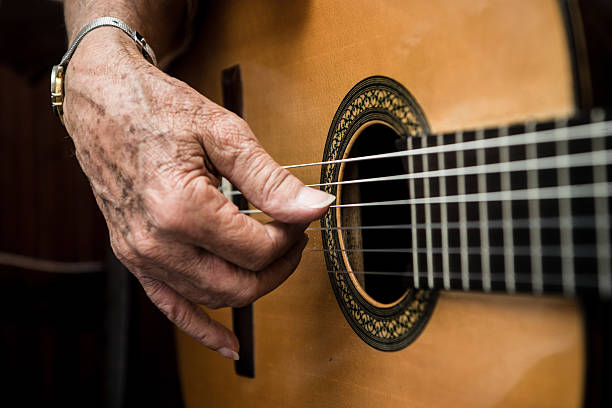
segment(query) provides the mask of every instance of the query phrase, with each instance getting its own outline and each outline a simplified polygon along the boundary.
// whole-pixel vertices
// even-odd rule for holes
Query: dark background
[[[92,196],[88,182],[77,163],[71,141],[50,107],[49,80],[51,65],[58,63],[66,48],[62,8],[60,3],[47,0],[0,1],[0,251],[58,261],[101,261],[104,269],[98,273],[76,274],[39,272],[0,265],[0,406],[96,407],[147,406],[182,407],[174,347],[173,328],[144,295],[140,287],[126,270],[110,256],[105,224]]]

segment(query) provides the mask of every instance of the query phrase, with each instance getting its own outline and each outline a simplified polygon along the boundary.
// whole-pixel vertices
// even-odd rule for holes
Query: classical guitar
[[[598,17],[604,28],[611,23],[610,5],[593,11],[594,3],[548,0],[516,1],[339,1],[285,2],[264,0],[210,4],[193,50],[175,66],[175,74],[211,98],[244,116],[269,153],[306,183],[336,195],[337,199],[325,216],[306,230],[311,239],[298,269],[284,285],[246,309],[209,311],[212,317],[235,329],[241,343],[241,360],[235,365],[177,332],[178,357],[185,402],[188,407],[268,406],[389,407],[507,407],[518,406],[551,407],[602,406],[610,402],[608,345],[612,288],[611,238],[612,111],[593,106],[606,102],[598,71],[585,15]],[[245,212],[265,223],[270,218],[248,204],[238,191],[226,192]]]

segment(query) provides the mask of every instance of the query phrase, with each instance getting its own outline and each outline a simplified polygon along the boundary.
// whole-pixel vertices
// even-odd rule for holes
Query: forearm
[[[64,11],[69,44],[73,41],[79,30],[93,19],[104,16],[112,16],[120,19],[143,35],[150,44],[159,60],[163,59],[165,55],[172,53],[172,49],[182,43],[185,30],[181,26],[185,19],[189,4],[194,2],[189,0],[108,0],[104,1],[96,0],[64,0]]]

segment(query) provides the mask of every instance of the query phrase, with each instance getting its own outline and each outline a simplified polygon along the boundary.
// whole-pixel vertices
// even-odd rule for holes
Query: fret
[[[502,165],[501,178],[501,190],[505,193],[502,202],[503,241],[504,243],[504,279],[507,293],[514,293],[516,290],[514,258],[514,245],[512,217],[511,196],[510,168],[509,147],[505,146],[500,148],[500,161]],[[499,129],[499,136],[503,137],[508,135],[508,127],[504,126]]]
[[[594,196],[596,227],[597,268],[598,272],[597,278],[599,292],[602,297],[608,297],[612,294],[611,270],[611,266],[609,254],[610,250],[610,239],[609,234],[610,224],[608,202],[608,198],[610,194],[609,186],[607,182],[607,177],[606,166],[598,165],[593,165],[593,177],[594,185],[598,186],[594,192]],[[605,141],[601,138],[594,138],[592,141],[592,148],[593,152],[599,152],[605,150]],[[605,118],[605,113],[601,110],[594,110],[590,113],[592,122],[602,122]]]
[[[537,294],[541,294],[543,290],[543,274],[541,258],[541,245],[540,206],[539,186],[538,177],[538,173],[537,168],[527,170],[527,185],[529,190],[532,194],[528,202],[528,209],[529,217],[532,221],[532,225],[529,231],[529,237],[532,250],[532,254],[530,258],[531,263],[532,281],[532,291]],[[526,159],[537,159],[537,147],[535,143],[531,143],[526,146]],[[525,125],[526,132],[531,132],[535,131],[535,122],[530,122]]]
[[[491,288],[490,253],[489,255],[489,234],[487,201],[483,200],[479,200],[478,207],[479,211],[480,231],[481,262],[482,278],[482,287],[485,292],[490,292]],[[478,176],[478,193],[486,193],[487,189],[486,182],[486,174],[480,173]],[[485,153],[484,149],[477,149],[477,165],[485,165]],[[476,133],[476,140],[480,140],[484,139],[484,129],[479,129]]]
[[[434,288],[433,265],[432,240],[431,215],[431,205],[427,201],[424,205],[426,229],[426,253],[427,275],[428,288]],[[430,178],[428,177],[423,180],[424,193],[424,197],[426,200],[430,198]],[[425,154],[422,158],[422,171],[425,172],[429,171],[428,157]]]
[[[413,277],[414,287],[419,289],[419,273],[418,250],[417,222],[418,223],[416,211],[416,205],[410,205],[411,215],[411,221],[412,245]],[[415,190],[414,179],[409,179],[409,193],[411,198],[415,199]],[[408,156],[408,170],[410,174],[414,174],[414,167],[413,156]],[[407,137],[407,148],[412,150],[412,137]]]
[[[559,202],[560,232],[560,240],[561,246],[568,249],[561,256],[561,265],[562,283],[563,291],[566,295],[571,296],[575,293],[574,249],[573,249],[572,218],[571,199],[562,197]],[[570,168],[569,157],[568,140],[556,142],[557,174],[557,185],[570,185],[569,166]],[[556,123],[557,132],[563,133],[567,133],[567,120],[563,120]]]
[[[448,228],[441,228],[442,265],[443,275],[443,283],[445,291],[450,289],[449,251]],[[440,221],[443,226],[447,225],[448,223],[447,204],[445,202],[440,204]],[[439,194],[442,198],[446,196],[446,177],[439,177],[439,187],[440,191]],[[444,153],[438,152],[438,170],[444,170],[445,168]],[[438,134],[437,139],[437,143],[440,147],[443,143],[443,138],[442,134]]]
[[[468,241],[466,224],[467,220],[466,203],[461,201],[458,204],[459,209],[460,239],[461,271],[462,288],[466,291],[470,289],[469,275],[468,250]],[[462,175],[457,175],[457,184],[458,194],[461,196],[466,194],[465,177]],[[456,156],[457,168],[464,168],[464,160],[463,151],[457,151]],[[463,134],[461,131],[456,133],[456,143],[461,143],[463,140]]]

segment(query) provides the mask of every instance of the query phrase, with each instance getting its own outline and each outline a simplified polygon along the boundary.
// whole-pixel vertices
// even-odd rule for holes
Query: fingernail
[[[225,347],[218,350],[217,351],[218,353],[227,358],[233,360],[239,360],[239,354],[236,352],[228,348]]]
[[[332,195],[320,190],[307,187],[304,187],[300,193],[298,194],[297,201],[300,205],[311,208],[315,208],[317,209],[326,207],[335,201],[336,197]]]

